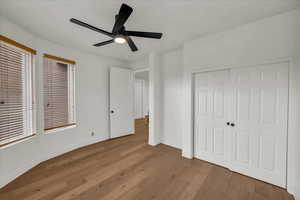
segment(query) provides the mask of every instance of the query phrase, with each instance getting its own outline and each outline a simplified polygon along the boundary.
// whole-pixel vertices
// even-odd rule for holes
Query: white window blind
[[[22,50],[18,48],[0,41],[0,145],[8,143],[25,137],[33,134],[34,130],[33,119],[33,102],[34,98],[33,91],[33,57],[31,53]]]
[[[48,58],[44,58],[44,129],[49,130],[63,127],[73,125],[75,124],[74,107],[74,65]]]

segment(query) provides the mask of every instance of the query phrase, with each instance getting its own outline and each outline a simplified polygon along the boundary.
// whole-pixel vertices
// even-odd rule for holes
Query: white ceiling
[[[143,56],[152,51],[165,51],[179,46],[185,41],[211,33],[220,31],[266,17],[278,14],[298,7],[300,4],[299,0],[127,0],[123,1],[119,0],[0,0],[0,14],[16,23],[25,27],[30,31],[47,39],[64,45],[97,54],[133,61]],[[105,36],[70,23],[69,19],[73,17],[87,22],[95,26],[111,31],[114,21],[114,16],[118,13],[121,3],[126,3],[134,8],[134,10],[126,25],[127,30],[164,32],[163,40],[158,40],[137,38],[133,38],[139,48],[138,52],[132,53],[126,44],[113,44],[97,48],[92,46],[92,44],[109,39]]]

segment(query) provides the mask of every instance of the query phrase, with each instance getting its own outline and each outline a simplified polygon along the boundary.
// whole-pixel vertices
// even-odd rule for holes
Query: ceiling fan
[[[125,4],[122,4],[118,14],[115,17],[115,23],[113,27],[112,32],[109,32],[93,26],[86,23],[73,18],[69,21],[76,24],[87,28],[103,34],[112,38],[111,40],[105,41],[100,43],[94,44],[95,47],[99,47],[105,45],[115,42],[116,43],[123,43],[127,42],[132,51],[137,51],[138,49],[134,43],[130,36],[137,37],[142,37],[146,38],[159,39],[162,37],[162,33],[148,32],[131,31],[127,31],[124,26],[124,25],[129,17],[133,11],[133,9],[129,6]]]

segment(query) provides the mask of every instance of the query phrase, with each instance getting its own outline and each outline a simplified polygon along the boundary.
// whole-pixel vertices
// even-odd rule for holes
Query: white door
[[[288,105],[288,63],[274,64],[248,68],[238,69],[234,69],[231,73],[232,77],[233,99],[232,98],[233,106],[231,114],[231,120],[235,125],[232,129],[231,139],[232,143],[230,169],[282,187],[286,187],[286,165],[287,143],[287,127]]]
[[[195,146],[195,157],[227,167],[234,171],[286,188],[286,165],[287,143],[288,89],[288,63],[279,63],[255,67],[232,69],[226,73],[225,71],[202,73],[195,76]],[[230,121],[229,125],[223,125]],[[219,76],[217,80],[216,72]]]
[[[219,165],[225,166],[229,156],[227,137],[228,139],[228,127],[226,123],[229,118],[229,112],[228,108],[229,104],[229,94],[230,72],[228,69],[223,71],[219,71],[195,74],[195,92],[194,96],[195,110],[194,114],[195,118],[194,129],[194,135],[195,157],[201,159],[218,164]]]
[[[110,122],[111,138],[115,138],[135,133],[134,132],[134,115],[133,102],[134,82],[133,73],[131,70],[114,67],[110,69]]]

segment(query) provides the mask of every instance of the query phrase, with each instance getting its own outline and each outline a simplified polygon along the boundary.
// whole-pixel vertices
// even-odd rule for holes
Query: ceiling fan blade
[[[95,31],[101,33],[110,37],[113,37],[112,33],[110,33],[106,31],[93,26],[86,23],[73,18],[69,20],[71,21],[69,22],[72,22],[73,23],[84,27]]]
[[[100,43],[94,44],[93,46],[97,47],[106,45],[114,42],[113,38],[112,40],[105,41]]]
[[[112,31],[114,34],[118,33],[118,32],[123,26],[133,11],[133,9],[129,6],[125,4],[122,4],[121,9],[120,7],[119,13],[116,18],[116,22],[115,23]]]
[[[161,39],[162,35],[162,33],[148,32],[131,31],[125,31],[125,33],[123,34],[130,36],[139,37],[150,38],[157,39]]]
[[[138,49],[131,38],[130,37],[126,37],[126,40],[129,46],[133,52],[137,51]]]

